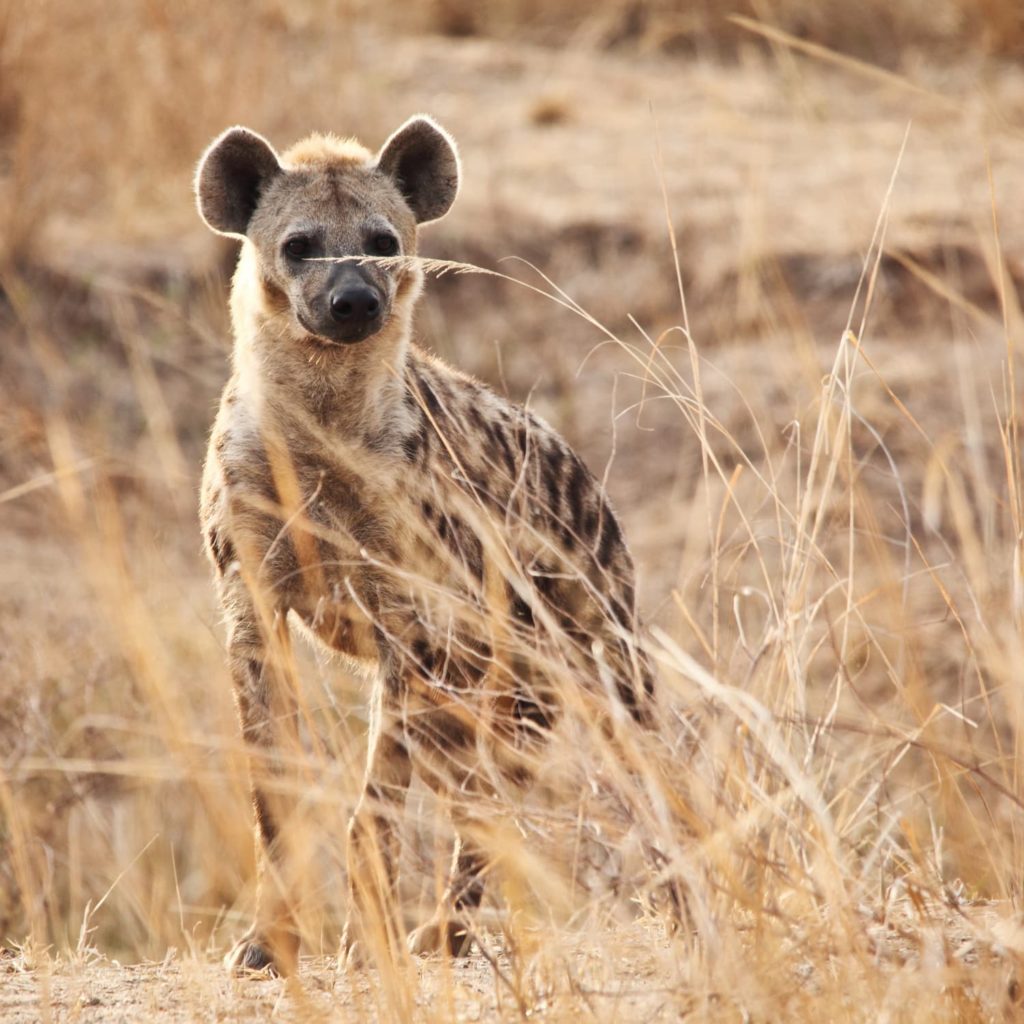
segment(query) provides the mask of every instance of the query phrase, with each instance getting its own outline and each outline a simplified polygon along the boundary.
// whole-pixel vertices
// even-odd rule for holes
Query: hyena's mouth
[[[310,325],[300,312],[296,311],[295,316],[298,323],[307,333],[313,341],[319,344],[333,346],[338,345],[339,343],[321,334]]]
[[[308,334],[313,342],[325,347],[343,347],[361,342],[382,330],[387,320],[385,315],[371,322],[354,327],[344,328],[332,323],[328,326],[327,330],[318,329],[310,324],[300,312],[296,311],[295,316],[298,323]]]

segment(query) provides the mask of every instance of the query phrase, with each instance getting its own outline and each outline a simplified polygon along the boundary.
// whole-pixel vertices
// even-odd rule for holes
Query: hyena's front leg
[[[290,653],[285,609],[272,613],[270,626],[264,629],[247,600],[241,613],[237,603],[226,602],[229,609],[229,658],[240,722],[248,752],[255,823],[258,866],[257,910],[254,924],[225,958],[226,965],[234,970],[292,974],[296,968],[300,941],[292,904],[297,871],[288,825],[289,811],[296,803],[283,766],[298,750],[295,695],[289,675]]]
[[[347,868],[350,903],[343,944],[347,953],[357,956],[371,954],[378,963],[384,958],[394,960],[405,937],[397,888],[398,863],[400,844],[397,826],[411,779],[412,766],[395,687],[386,680],[375,691],[371,715],[368,758],[364,786],[348,828]]]

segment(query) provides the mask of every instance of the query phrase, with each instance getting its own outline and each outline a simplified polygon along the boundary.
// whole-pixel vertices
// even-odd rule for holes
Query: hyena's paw
[[[440,953],[445,953],[454,958],[468,957],[474,938],[472,932],[467,923],[456,918],[433,919],[409,933],[407,943],[409,952],[414,955],[423,956]]]
[[[343,932],[338,959],[338,966],[341,970],[347,967],[358,969],[369,965],[370,960],[365,944],[357,935],[354,926],[349,921]]]
[[[292,936],[272,942],[258,933],[255,928],[251,928],[224,958],[224,966],[234,974],[245,975],[261,975],[265,977],[275,977],[286,976],[294,972],[297,965],[298,939]]]

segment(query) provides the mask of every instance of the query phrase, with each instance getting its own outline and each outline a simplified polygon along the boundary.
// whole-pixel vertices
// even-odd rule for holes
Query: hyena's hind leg
[[[494,864],[495,814],[508,815],[510,808],[504,800],[498,813],[497,792],[520,796],[534,786],[534,774],[522,752],[504,742],[490,747],[490,756],[498,755],[491,767],[495,774],[488,779],[479,762],[471,763],[466,756],[473,738],[468,731],[462,738],[462,756],[453,756],[451,747],[436,748],[437,735],[443,735],[450,741],[460,739],[459,730],[451,723],[434,734],[433,742],[419,748],[418,766],[424,780],[445,803],[456,834],[456,840],[446,887],[431,918],[409,935],[409,952],[422,955],[441,952],[457,958],[468,955],[475,940],[474,925]]]
[[[408,950],[415,955],[427,955],[440,952],[456,957],[468,956],[474,938],[471,926],[472,917],[481,904],[485,891],[485,877],[488,866],[488,857],[469,839],[457,834],[447,886],[439,905],[431,919],[411,932],[408,939]]]
[[[300,940],[293,907],[297,871],[288,820],[296,799],[289,790],[284,764],[298,749],[296,700],[287,674],[290,655],[288,631],[283,608],[274,614],[267,637],[246,594],[242,602],[226,601],[229,612],[229,659],[243,736],[247,746],[253,807],[255,816],[258,871],[257,905],[254,923],[228,954],[224,962],[231,970],[291,974],[296,968]]]
[[[488,799],[477,759],[477,739],[474,729],[461,715],[439,710],[418,717],[414,736],[417,772],[441,802],[454,829],[456,838],[448,873],[434,911],[428,920],[410,932],[407,942],[409,952],[419,956],[442,952],[457,958],[468,955],[473,941],[473,919],[483,900],[490,861],[478,838],[487,834],[486,808],[494,803]]]

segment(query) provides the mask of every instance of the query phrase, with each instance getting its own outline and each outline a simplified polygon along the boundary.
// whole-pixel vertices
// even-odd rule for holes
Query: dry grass
[[[424,3],[402,22],[366,3],[72,4],[7,2],[0,10],[0,800],[0,1003],[9,1019],[257,1018],[279,999],[288,1019],[393,1019],[1004,1020],[1020,1013],[1022,786],[1019,763],[1024,662],[1024,502],[1020,445],[1024,154],[1020,13],[1009,1],[839,5],[784,0],[737,5],[736,13],[779,28],[768,40],[699,2],[568,5]],[[581,712],[547,748],[549,802],[488,806],[483,841],[500,857],[500,880],[477,925],[485,948],[465,966],[436,962],[381,975],[309,961],[297,985],[230,982],[213,963],[251,911],[253,866],[245,765],[193,505],[202,445],[226,366],[225,253],[206,241],[187,196],[192,161],[225,123],[249,123],[282,144],[312,127],[355,131],[373,145],[413,109],[434,111],[461,141],[468,178],[459,206],[424,242],[428,253],[492,268],[509,253],[533,260],[550,280],[515,262],[499,269],[562,300],[480,275],[432,278],[419,330],[450,359],[536,406],[604,471],[637,555],[663,694],[658,729],[610,742]],[[302,920],[309,954],[332,955],[345,914],[343,824],[359,789],[365,687],[311,653],[303,657],[304,745],[295,755],[296,801],[310,852]],[[430,901],[449,839],[441,807],[418,791],[408,806],[404,902],[412,915]],[[693,927],[670,934],[649,846],[687,886]],[[110,957],[158,964],[124,971]]]

